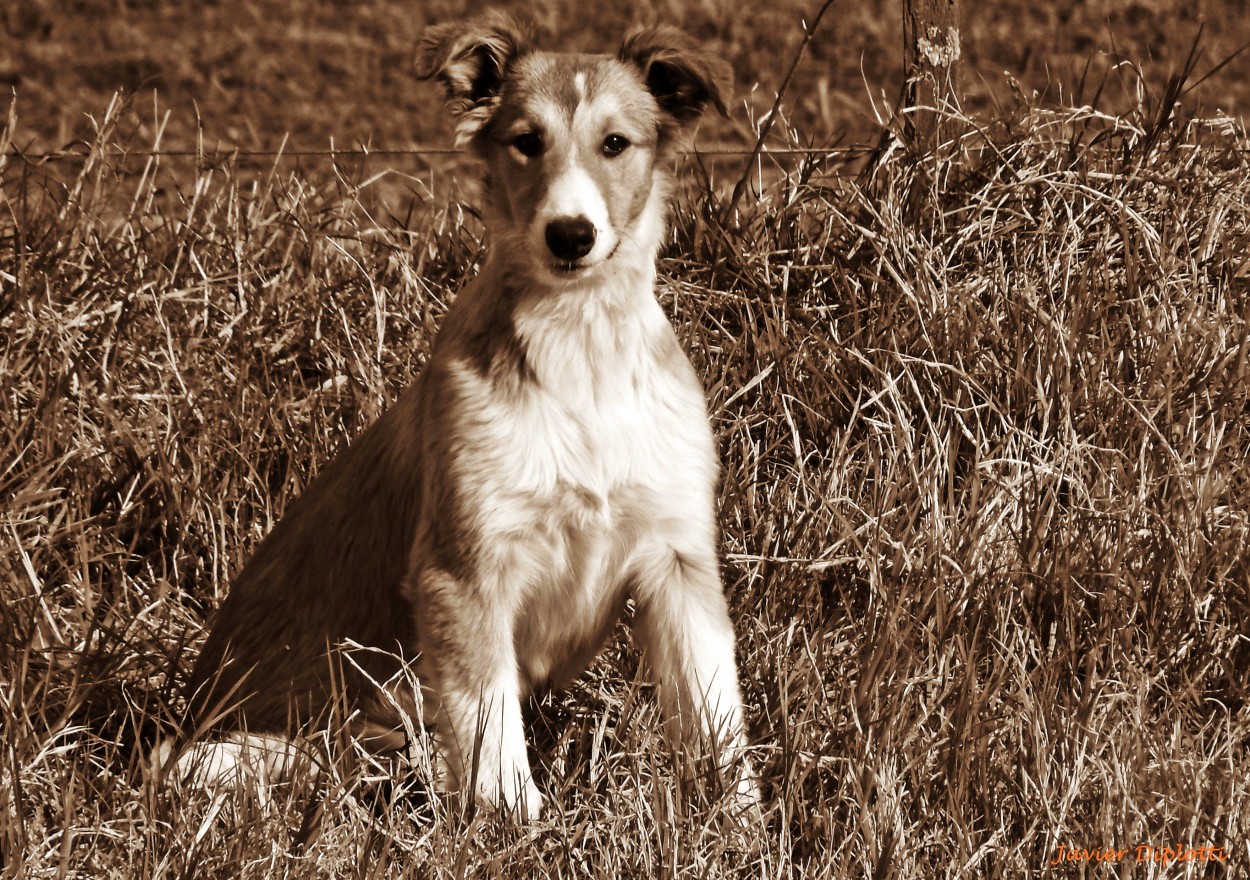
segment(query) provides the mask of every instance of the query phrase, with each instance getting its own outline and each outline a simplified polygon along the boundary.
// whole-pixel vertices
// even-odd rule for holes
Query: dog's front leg
[[[635,628],[654,676],[670,739],[675,750],[714,756],[733,779],[732,788],[738,796],[754,802],[759,801],[756,778],[746,758],[742,705],[734,653],[735,639],[714,556],[710,553],[683,553],[666,546],[649,555],[640,571]]]
[[[427,570],[420,577],[421,681],[437,708],[435,716],[435,736],[448,790],[471,790],[478,803],[504,809],[527,820],[539,817],[542,799],[531,777],[520,706],[521,691],[513,634],[514,612],[499,591],[468,583],[443,571]]]

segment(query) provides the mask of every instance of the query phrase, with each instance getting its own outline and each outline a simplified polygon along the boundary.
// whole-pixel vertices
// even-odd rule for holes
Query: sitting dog
[[[653,675],[674,746],[716,756],[732,772],[731,789],[753,800],[756,785],[746,762],[733,633],[719,577],[715,509],[718,461],[701,385],[655,297],[656,253],[664,233],[672,161],[709,105],[724,113],[732,74],[728,65],[667,28],[643,30],[626,39],[616,56],[538,51],[524,25],[500,13],[430,28],[417,48],[417,75],[442,80],[458,138],[483,165],[488,255],[479,275],[456,296],[419,380],[379,420],[324,469],[257,549],[219,610],[188,684],[189,734],[218,730],[218,755],[204,756],[212,741],[186,748],[180,766],[193,759],[220,771],[250,735],[264,743],[322,722],[340,694],[349,700],[355,732],[384,746],[402,735],[394,697],[381,688],[404,662],[413,663],[446,787],[531,818],[541,809],[527,754],[520,701],[536,689],[567,682],[589,666],[632,597],[634,629]],[[349,644],[376,650],[343,654]]]

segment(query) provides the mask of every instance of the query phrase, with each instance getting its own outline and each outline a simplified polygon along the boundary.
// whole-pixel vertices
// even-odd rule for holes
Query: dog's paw
[[[476,800],[479,805],[499,812],[516,821],[525,822],[535,821],[541,818],[545,805],[544,799],[532,779],[527,774],[523,781],[518,774],[511,782],[501,781],[496,784],[484,784],[480,779],[477,787]]]
[[[322,770],[313,748],[307,743],[276,735],[232,733],[219,740],[187,743],[179,751],[171,740],[166,739],[157,744],[150,754],[148,772],[158,782],[173,781],[191,788],[215,792],[227,790],[246,790],[254,792],[262,803],[267,803],[272,786],[303,776],[314,779]]]

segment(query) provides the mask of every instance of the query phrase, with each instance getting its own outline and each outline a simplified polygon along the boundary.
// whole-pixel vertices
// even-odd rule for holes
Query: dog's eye
[[[611,134],[606,137],[603,144],[603,151],[606,156],[611,157],[617,156],[624,152],[630,145],[629,140],[623,136],[616,134]]]
[[[537,132],[529,131],[521,134],[515,137],[512,142],[512,146],[525,157],[530,158],[537,156],[543,152],[543,143],[541,135]]]

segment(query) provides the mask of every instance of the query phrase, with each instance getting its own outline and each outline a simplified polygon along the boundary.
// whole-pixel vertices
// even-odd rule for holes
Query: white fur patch
[[[554,179],[535,216],[534,225],[535,246],[546,252],[545,234],[548,223],[561,218],[582,218],[588,220],[595,228],[595,242],[593,248],[581,261],[587,265],[594,265],[606,259],[616,247],[617,239],[612,229],[606,200],[593,178],[580,166],[572,163],[565,171]]]
[[[193,743],[174,759],[174,744],[168,740],[160,741],[151,754],[151,771],[157,778],[172,776],[200,789],[215,791],[243,788],[253,791],[262,804],[268,801],[271,787],[301,773],[314,777],[320,772],[320,766],[311,748],[285,736],[235,732],[220,740]]]

